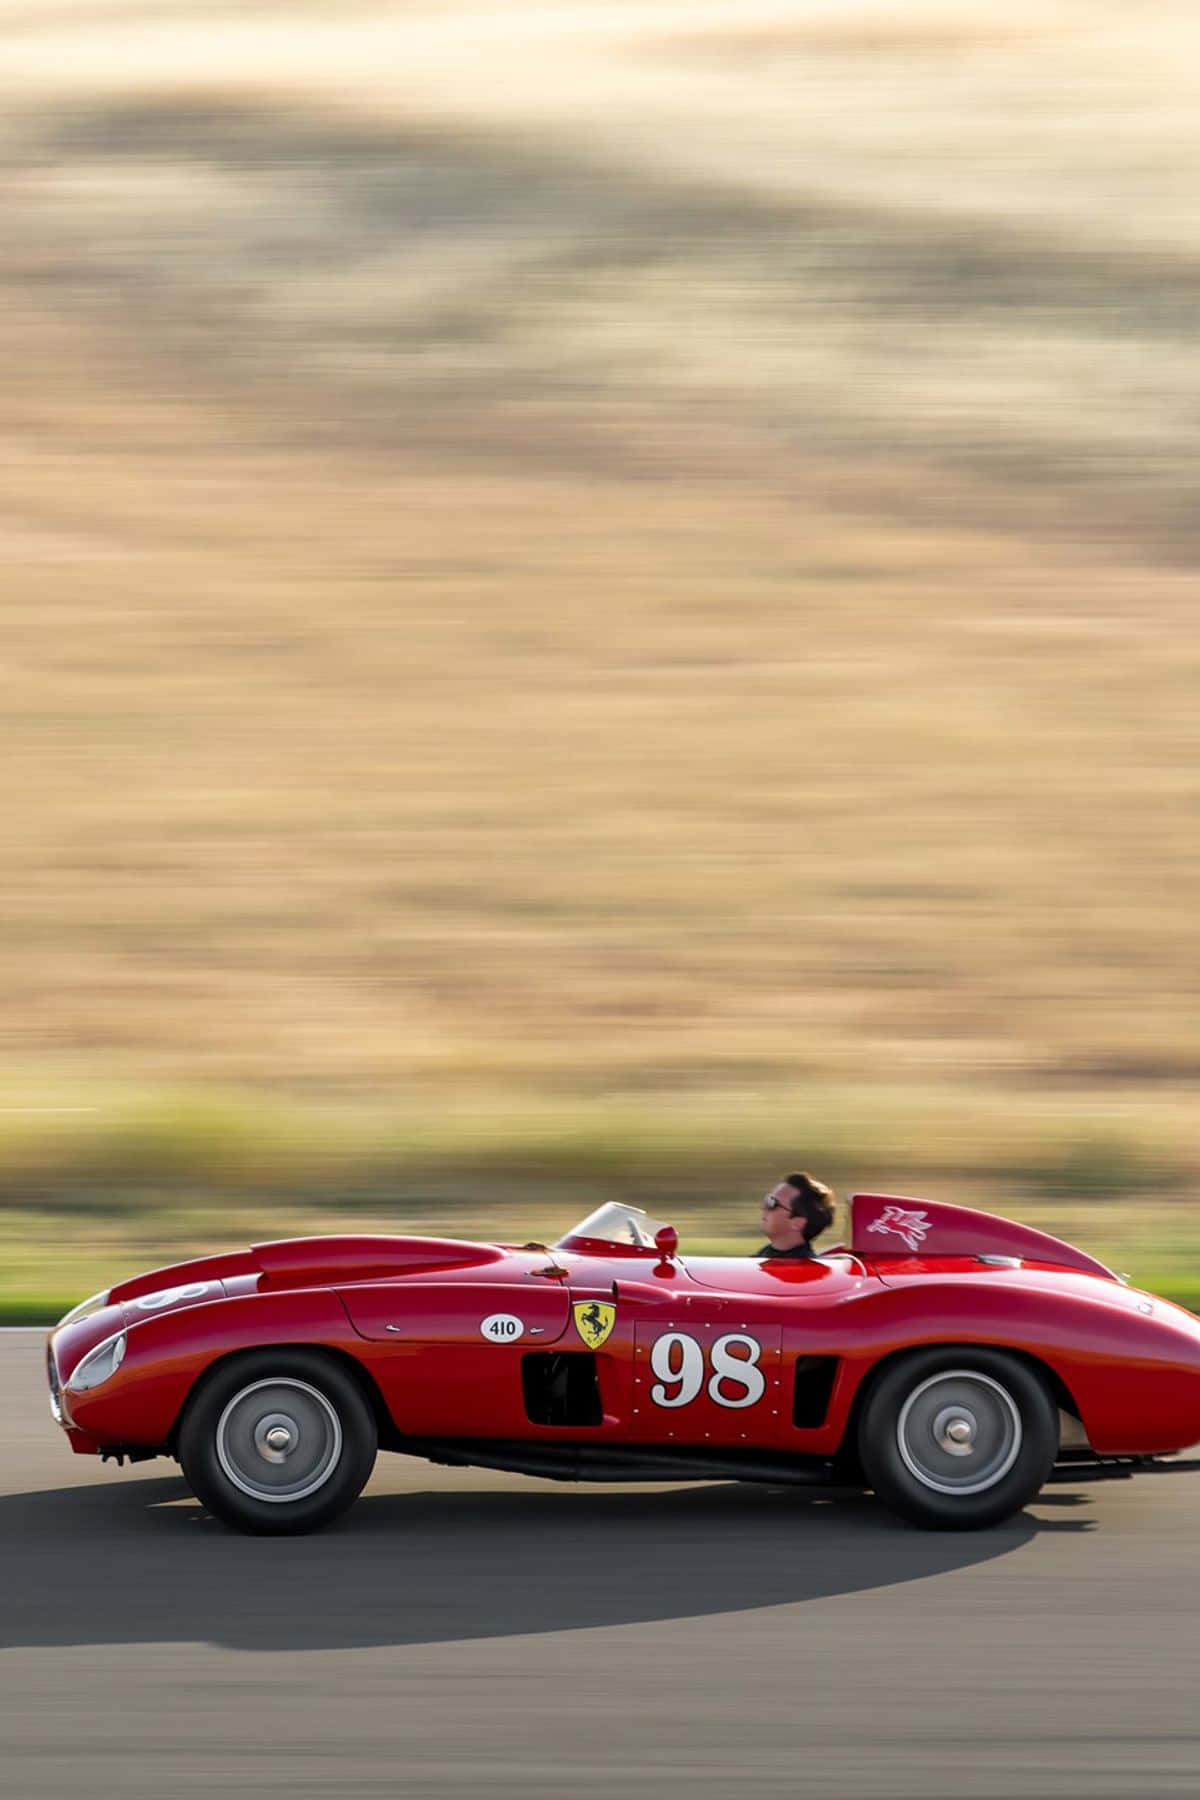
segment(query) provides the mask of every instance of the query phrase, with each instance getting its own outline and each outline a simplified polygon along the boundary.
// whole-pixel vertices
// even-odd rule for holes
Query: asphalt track
[[[831,1800],[996,1800],[1200,1794],[1200,1473],[1051,1491],[1014,1524],[985,1534],[931,1536],[894,1523],[871,1499],[807,1501],[788,1491],[723,1484],[668,1488],[580,1488],[383,1458],[365,1496],[342,1524],[311,1539],[240,1539],[205,1517],[168,1463],[123,1471],[72,1455],[47,1414],[39,1333],[0,1335],[0,1792],[9,1800],[245,1793],[297,1796],[733,1797],[819,1794]]]

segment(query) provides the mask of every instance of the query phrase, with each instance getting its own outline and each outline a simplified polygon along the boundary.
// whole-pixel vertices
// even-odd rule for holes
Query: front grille
[[[50,1396],[50,1409],[53,1417],[57,1423],[61,1424],[63,1419],[61,1390],[57,1367],[52,1347],[47,1347],[47,1359]]]

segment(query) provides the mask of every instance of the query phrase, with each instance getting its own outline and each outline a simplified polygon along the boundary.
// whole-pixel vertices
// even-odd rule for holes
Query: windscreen
[[[559,1239],[556,1247],[567,1247],[572,1240],[587,1239],[651,1250],[655,1249],[655,1235],[665,1223],[648,1215],[645,1211],[616,1201],[605,1203],[573,1227]]]

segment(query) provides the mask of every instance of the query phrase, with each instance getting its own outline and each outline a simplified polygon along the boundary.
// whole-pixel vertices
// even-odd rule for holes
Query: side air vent
[[[793,1425],[801,1429],[814,1429],[824,1425],[838,1367],[839,1358],[824,1356],[801,1356],[796,1360],[795,1368],[793,1410]]]
[[[594,1354],[587,1352],[538,1352],[525,1355],[522,1360],[522,1375],[525,1409],[530,1423],[551,1426],[588,1426],[601,1424],[603,1415]]]

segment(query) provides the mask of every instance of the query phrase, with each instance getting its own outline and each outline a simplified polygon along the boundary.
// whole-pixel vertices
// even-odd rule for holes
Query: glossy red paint
[[[504,1252],[496,1246],[447,1239],[366,1237],[312,1238],[279,1241],[255,1246],[253,1256],[262,1273],[261,1286],[273,1288],[349,1283],[471,1266],[476,1267],[504,1261]]]
[[[888,1195],[863,1194],[854,1196],[852,1248],[869,1259],[906,1253],[936,1256],[978,1257],[988,1255],[1033,1259],[1115,1280],[1113,1272],[1097,1260],[1058,1239],[1017,1222],[952,1204]]]
[[[284,1241],[180,1264],[126,1281],[89,1315],[63,1323],[48,1340],[58,1375],[63,1425],[76,1448],[171,1450],[181,1414],[197,1384],[220,1360],[265,1346],[319,1347],[359,1369],[376,1403],[388,1449],[429,1440],[481,1443],[650,1446],[833,1458],[849,1441],[862,1384],[891,1356],[924,1346],[986,1346],[1018,1353],[1047,1372],[1062,1405],[1076,1409],[1094,1451],[1104,1456],[1166,1454],[1200,1440],[1200,1322],[1178,1308],[1125,1287],[1093,1258],[1011,1221],[927,1201],[875,1195],[855,1198],[853,1250],[814,1261],[672,1256],[656,1246],[569,1235],[555,1251],[427,1238],[337,1237]],[[528,1383],[548,1357],[569,1354],[586,1362],[596,1401],[561,1422],[540,1417]],[[84,1393],[71,1390],[71,1378],[89,1352],[123,1330],[125,1358],[108,1378]],[[795,1424],[796,1369],[831,1368],[830,1389],[810,1422]]]

